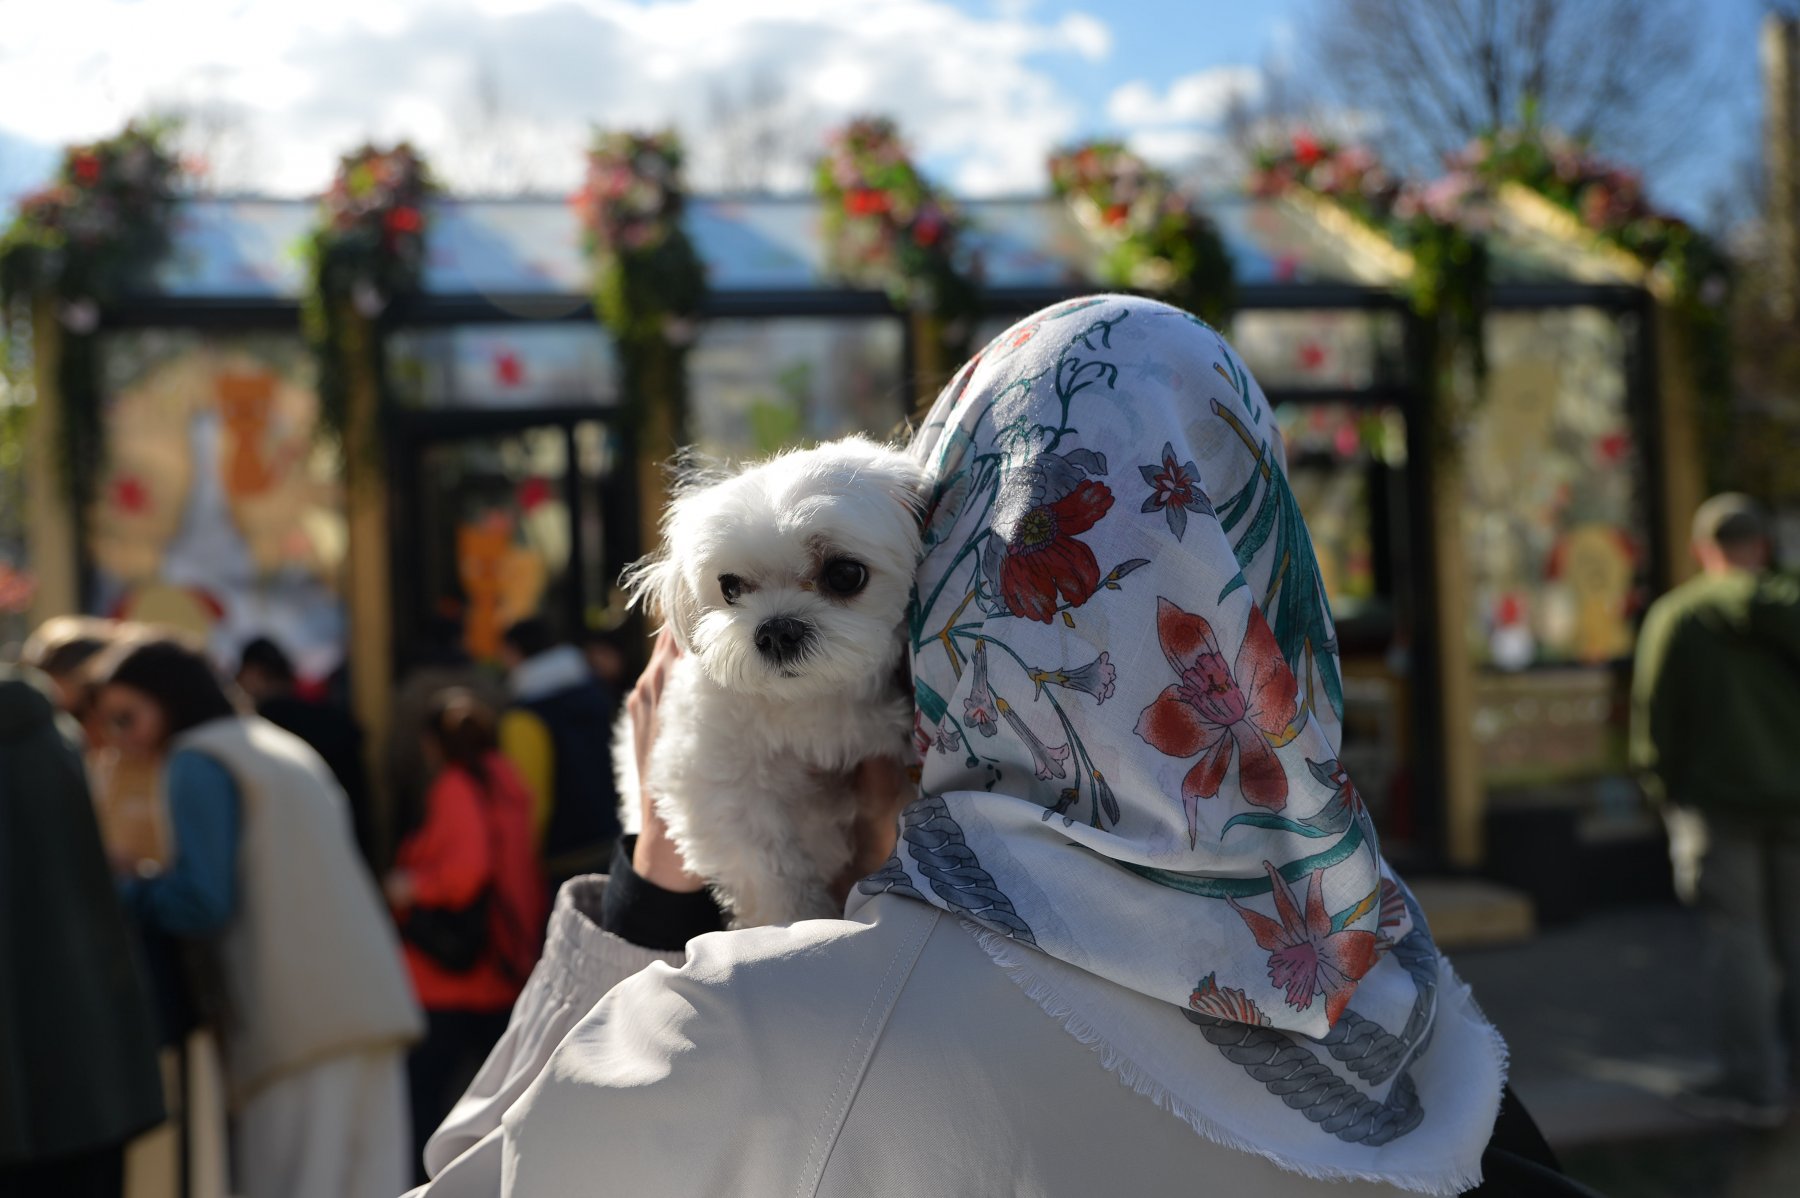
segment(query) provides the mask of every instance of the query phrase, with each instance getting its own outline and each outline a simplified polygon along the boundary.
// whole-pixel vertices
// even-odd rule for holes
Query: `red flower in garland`
[[[1269,952],[1268,971],[1274,987],[1286,990],[1288,1006],[1301,1011],[1310,1009],[1315,994],[1325,994],[1327,1025],[1335,1025],[1360,980],[1376,962],[1377,934],[1361,930],[1332,930],[1332,919],[1323,904],[1321,870],[1312,871],[1303,915],[1290,887],[1272,863],[1265,861],[1279,922],[1229,899],[1260,947]]]
[[[854,216],[867,216],[878,215],[888,212],[891,207],[891,199],[887,193],[879,189],[871,188],[860,188],[848,192],[845,201],[845,210]]]
[[[1217,796],[1235,751],[1240,760],[1239,789],[1247,802],[1279,812],[1286,806],[1289,789],[1287,775],[1270,742],[1282,743],[1297,714],[1297,683],[1261,610],[1252,607],[1244,639],[1230,668],[1207,620],[1159,597],[1156,628],[1163,652],[1179,679],[1141,712],[1135,731],[1148,744],[1171,757],[1201,756],[1183,779],[1180,790],[1192,847],[1197,841],[1198,800]]]
[[[90,151],[81,151],[72,156],[71,169],[77,181],[85,185],[92,185],[98,181],[102,172],[102,166],[99,156]]]
[[[389,211],[386,215],[384,223],[387,231],[394,234],[415,234],[423,229],[423,219],[418,209],[408,206],[397,206]]]
[[[997,501],[997,520],[983,566],[990,584],[1010,613],[1049,624],[1058,610],[1058,593],[1071,608],[1083,605],[1101,585],[1101,571],[1092,549],[1074,537],[1092,528],[1111,508],[1114,497],[1109,487],[1083,475],[1104,473],[1104,459],[1091,451],[1078,450],[1066,455],[1044,453],[1008,478]]]
[[[1301,165],[1309,167],[1320,161],[1325,155],[1324,149],[1320,142],[1308,134],[1300,133],[1295,136],[1293,142],[1294,156]]]

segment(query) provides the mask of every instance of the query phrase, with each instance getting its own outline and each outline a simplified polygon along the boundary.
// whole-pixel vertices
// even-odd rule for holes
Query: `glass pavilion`
[[[1409,366],[1418,329],[1390,268],[1284,203],[1224,197],[1209,203],[1236,263],[1239,310],[1229,334],[1275,404],[1337,617],[1348,703],[1345,757],[1395,853],[1476,865],[1482,829],[1555,808],[1566,831],[1641,824],[1640,802],[1622,767],[1624,688],[1636,617],[1675,569],[1660,490],[1671,451],[1657,399],[1654,304],[1642,288],[1584,271],[1572,249],[1518,232],[1496,236],[1487,384],[1453,474],[1440,473],[1444,441]],[[618,569],[645,548],[638,473],[645,452],[623,412],[616,359],[586,300],[588,273],[573,212],[560,200],[445,200],[433,211],[423,294],[386,311],[385,461],[392,642],[372,645],[345,615],[345,464],[317,433],[318,403],[297,321],[309,203],[207,198],[183,203],[173,250],[142,295],[103,317],[109,461],[79,554],[81,606],[202,629],[224,661],[251,635],[273,634],[315,678],[346,661],[402,675],[459,647],[482,659],[506,622],[540,611],[567,634],[616,619]],[[690,353],[690,439],[714,454],[749,455],[852,430],[894,431],[916,405],[914,323],[879,293],[843,289],[829,274],[811,200],[721,196],[690,200],[688,228],[709,268],[709,300]],[[986,314],[976,344],[1040,305],[1091,289],[1085,241],[1054,200],[969,202]]]

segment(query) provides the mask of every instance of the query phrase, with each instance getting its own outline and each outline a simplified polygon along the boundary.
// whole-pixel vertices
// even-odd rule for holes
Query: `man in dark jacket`
[[[512,704],[499,726],[501,747],[534,794],[544,872],[553,892],[568,877],[606,870],[619,831],[610,749],[611,724],[616,705],[592,674],[580,649],[557,642],[546,621],[535,617],[516,623],[503,634],[502,654],[509,671]]]
[[[1800,759],[1794,751],[1800,728],[1800,579],[1772,572],[1766,517],[1746,496],[1727,494],[1706,501],[1694,519],[1694,549],[1703,573],[1659,599],[1646,615],[1639,641],[1633,689],[1632,756],[1653,799],[1665,808],[1677,889],[1704,913],[1708,926],[1708,973],[1717,988],[1723,1077],[1691,1097],[1690,1106],[1752,1125],[1777,1126],[1785,1116],[1791,1079],[1800,1075],[1800,813]]]
[[[164,1110],[151,1005],[104,854],[79,751],[57,718],[46,677],[0,665],[0,1194],[119,1195],[125,1143],[163,1120]]]

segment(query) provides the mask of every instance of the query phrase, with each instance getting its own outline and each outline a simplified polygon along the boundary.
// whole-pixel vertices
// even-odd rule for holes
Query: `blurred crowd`
[[[561,644],[543,619],[527,619],[505,632],[502,679],[451,656],[412,677],[396,695],[392,755],[376,761],[393,779],[393,803],[377,803],[365,738],[345,703],[340,679],[304,679],[275,639],[251,639],[228,670],[183,636],[150,626],[67,616],[43,624],[0,678],[0,933],[8,966],[0,980],[0,1041],[18,1067],[0,1082],[0,1194],[251,1193],[255,1196],[393,1196],[423,1178],[419,1153],[505,1029],[508,1013],[539,955],[553,892],[562,879],[605,866],[619,833],[608,746],[625,660],[616,641]]]

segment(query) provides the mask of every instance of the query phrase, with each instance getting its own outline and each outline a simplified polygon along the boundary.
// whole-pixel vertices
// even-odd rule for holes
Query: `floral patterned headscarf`
[[[1282,443],[1262,391],[1217,331],[1181,311],[1146,299],[1104,296],[1059,304],[1015,326],[980,352],[941,395],[913,445],[935,476],[910,627],[924,796],[905,813],[897,856],[858,888],[863,896],[896,891],[966,917],[998,962],[1126,1080],[1212,1137],[1315,1176],[1372,1178],[1447,1193],[1473,1182],[1498,1104],[1504,1050],[1435,949],[1415,902],[1382,861],[1368,810],[1338,759],[1344,695],[1333,626],[1307,528],[1288,484]]]

